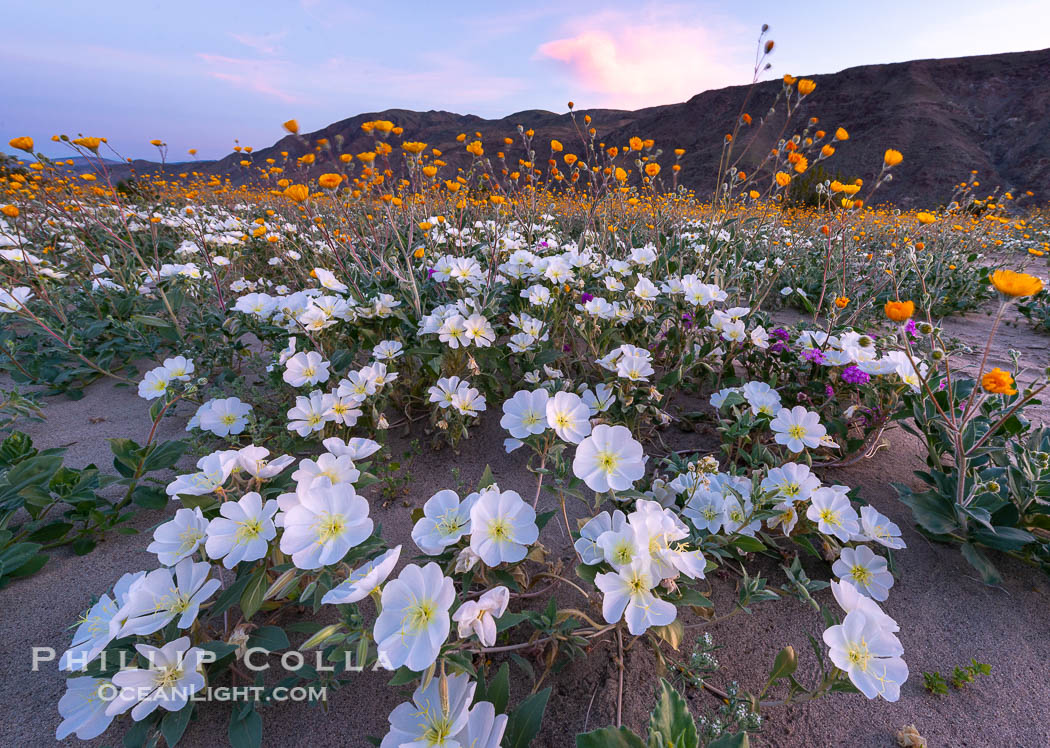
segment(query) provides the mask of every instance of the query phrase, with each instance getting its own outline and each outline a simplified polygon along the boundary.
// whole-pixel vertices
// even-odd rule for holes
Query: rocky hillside
[[[947,199],[955,185],[977,169],[982,193],[997,186],[1015,191],[1032,190],[1038,200],[1050,197],[1050,60],[1050,50],[854,67],[835,74],[811,76],[818,86],[799,111],[801,118],[816,117],[829,131],[844,126],[852,136],[826,165],[831,176],[870,178],[878,170],[884,149],[899,149],[906,159],[877,199],[907,205],[934,205]],[[462,167],[470,161],[456,135],[481,132],[487,154],[505,149],[514,161],[522,154],[517,138],[517,125],[536,130],[537,159],[545,159],[550,138],[560,139],[569,151],[583,152],[569,115],[531,109],[496,120],[441,111],[420,112],[397,109],[358,115],[300,137],[288,136],[252,155],[255,163],[284,151],[301,156],[319,137],[341,143],[342,150],[354,153],[369,149],[372,140],[359,129],[362,122],[385,118],[404,128],[403,138],[422,141],[443,151],[449,164]],[[622,146],[632,135],[655,139],[669,163],[672,148],[686,148],[680,181],[702,193],[712,190],[723,134],[729,131],[748,94],[748,85],[703,92],[684,102],[634,111],[580,110],[577,117],[590,113],[602,141]],[[782,82],[775,80],[758,84],[745,107],[756,122],[767,116],[773,126],[765,128],[767,142],[757,143],[754,152],[763,154],[781,128],[784,112],[768,112]],[[207,171],[228,174],[238,182],[248,178],[238,153],[203,165]],[[504,136],[516,139],[510,148],[502,145]],[[140,171],[148,162],[136,162]]]

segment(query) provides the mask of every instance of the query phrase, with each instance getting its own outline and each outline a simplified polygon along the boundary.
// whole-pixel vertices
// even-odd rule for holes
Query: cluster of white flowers
[[[452,408],[461,415],[468,417],[473,417],[486,410],[486,403],[485,399],[476,388],[472,387],[469,382],[462,380],[457,376],[439,379],[436,384],[428,388],[429,402],[434,403],[442,410]]]
[[[183,356],[177,356],[165,360],[161,366],[149,370],[143,377],[138,386],[138,396],[144,399],[151,400],[164,396],[172,381],[190,381],[194,372],[194,361]]]

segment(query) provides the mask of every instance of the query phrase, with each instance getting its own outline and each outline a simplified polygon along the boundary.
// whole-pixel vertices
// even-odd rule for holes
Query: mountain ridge
[[[1037,199],[1050,199],[1050,78],[1043,72],[1050,67],[1050,49],[1034,51],[856,66],[834,73],[805,76],[817,82],[816,92],[801,102],[789,133],[798,130],[808,117],[818,117],[823,130],[845,127],[851,139],[836,144],[837,153],[824,163],[829,176],[873,178],[880,167],[884,150],[892,147],[904,153],[904,162],[894,170],[894,179],[876,193],[876,202],[891,201],[904,207],[944,203],[955,187],[977,169],[981,195],[995,188],[1018,191],[1031,190]],[[664,167],[670,166],[673,148],[685,148],[679,181],[704,196],[712,191],[724,134],[729,132],[750,90],[748,110],[756,122],[741,140],[748,144],[783,83],[780,79],[757,83],[704,91],[683,102],[630,110],[604,109],[576,110],[577,122],[590,113],[600,141],[621,146],[632,136],[655,139]],[[546,160],[550,138],[563,141],[567,152],[583,153],[569,115],[530,108],[496,119],[438,110],[390,109],[353,115],[301,136],[286,135],[271,146],[255,150],[249,158],[256,166],[286,150],[291,158],[308,153],[319,138],[326,138],[351,154],[372,149],[372,137],[359,129],[362,122],[385,118],[404,128],[403,139],[422,141],[443,152],[442,159],[452,167],[466,167],[471,158],[455,135],[480,131],[487,156],[504,149],[502,138],[513,137],[515,145],[507,147],[508,161],[523,156],[516,126],[535,129],[536,160]],[[226,174],[239,184],[252,178],[238,163],[246,158],[243,153],[232,153],[220,159],[178,165],[207,173]],[[755,156],[775,145],[775,131],[757,135]],[[335,168],[321,153],[312,174]],[[138,171],[159,165],[138,160],[130,165]],[[770,116],[779,131],[778,112]]]

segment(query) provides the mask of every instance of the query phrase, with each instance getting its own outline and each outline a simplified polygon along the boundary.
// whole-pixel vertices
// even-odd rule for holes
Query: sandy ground
[[[897,501],[890,480],[907,481],[923,463],[918,443],[898,429],[888,434],[892,446],[865,463],[823,474],[824,480],[862,487],[864,497],[901,526],[909,548],[894,553],[901,573],[884,608],[901,623],[901,637],[912,674],[896,704],[867,700],[859,695],[834,695],[813,703],[770,708],[756,744],[776,746],[893,746],[898,728],[913,723],[933,746],[1050,746],[1050,718],[1043,712],[1050,696],[1050,626],[1050,580],[1039,572],[999,556],[996,560],[1006,580],[1000,589],[983,585],[955,548],[931,544],[913,530],[909,510]],[[124,571],[155,568],[155,558],[145,551],[149,529],[175,512],[174,504],[168,510],[142,513],[134,523],[144,534],[114,535],[85,558],[58,550],[40,573],[0,590],[0,641],[7,656],[0,660],[0,702],[11,705],[8,718],[0,721],[0,746],[51,746],[64,679],[52,665],[31,673],[31,646],[51,646],[61,652],[69,643],[72,625],[94,595],[108,588]],[[402,700],[403,691],[385,686],[389,673],[367,673],[331,696],[329,713],[300,705],[281,705],[264,708],[264,746],[366,746],[365,735],[383,736],[388,712]],[[47,422],[24,425],[39,446],[66,446],[70,465],[111,465],[108,437],[131,436],[142,442],[149,426],[146,404],[131,391],[100,381],[78,402],[55,397],[46,404]],[[799,603],[786,601],[755,606],[752,615],[739,615],[710,627],[726,677],[738,679],[745,688],[759,689],[777,651],[789,643],[799,653],[801,678],[816,672],[806,632],[819,636],[823,626],[815,611]],[[614,641],[598,641],[587,658],[573,662],[545,683],[555,688],[537,746],[571,746],[575,733],[615,721],[617,690]],[[456,461],[462,486],[474,486],[488,463],[501,486],[532,497],[536,483],[524,468],[525,454],[504,455],[497,413],[491,409]],[[456,488],[449,451],[425,451],[412,461],[408,495],[384,509],[374,500],[372,513],[391,543],[410,542],[410,510],[442,488]],[[625,724],[642,730],[654,698],[656,660],[641,640],[628,650],[623,710]],[[992,675],[947,696],[933,696],[922,688],[922,671],[948,672],[972,657],[992,665]],[[1002,364],[1007,347],[1022,350],[1031,365],[1046,366],[1048,339],[1025,327],[1004,327],[992,358]],[[227,707],[209,704],[205,715],[191,724],[181,745],[201,748],[226,744]],[[990,320],[979,313],[948,322],[947,329],[973,345],[982,341]],[[564,528],[553,519],[540,537],[546,547],[568,562],[570,552]],[[717,576],[709,581],[720,613],[731,609],[733,579]],[[694,713],[710,712],[719,705],[711,694],[689,692]],[[531,684],[512,665],[512,704],[527,694]],[[674,448],[703,448],[708,442],[698,435],[675,433]],[[185,414],[164,421],[162,439],[181,434]],[[785,581],[774,563],[759,565],[774,587]],[[559,603],[579,607],[587,604],[577,594],[559,591]],[[123,727],[115,727],[97,745],[118,743]],[[827,579],[830,568],[810,565],[810,577]],[[682,648],[685,656],[702,628],[692,628]],[[1046,406],[1031,412],[1036,422],[1050,423]],[[540,508],[555,509],[552,497],[543,497]],[[821,602],[834,604],[827,592]]]

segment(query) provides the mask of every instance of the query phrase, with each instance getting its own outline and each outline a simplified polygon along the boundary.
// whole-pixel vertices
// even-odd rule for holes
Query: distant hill
[[[798,111],[796,123],[815,116],[829,132],[844,126],[852,136],[825,165],[832,176],[873,178],[888,147],[902,151],[905,159],[876,199],[907,205],[935,205],[948,199],[953,187],[977,169],[982,193],[997,187],[1016,191],[1031,190],[1040,201],[1050,198],[1050,65],[1049,50],[853,67],[835,74],[811,75],[818,87]],[[373,139],[359,129],[362,122],[385,118],[404,128],[403,139],[422,141],[445,152],[442,158],[453,166],[466,166],[471,159],[455,136],[480,131],[487,156],[504,149],[515,164],[521,153],[517,125],[536,130],[536,158],[542,164],[549,155],[549,139],[562,140],[567,152],[584,152],[568,114],[526,110],[495,120],[446,112],[393,109],[357,115],[300,137],[286,136],[270,147],[254,151],[250,159],[257,165],[286,151],[293,157],[307,152],[320,137],[339,144],[342,151],[354,153],[370,149]],[[685,148],[680,182],[704,194],[712,190],[724,134],[730,130],[750,87],[734,86],[698,94],[685,102],[636,110],[578,110],[577,118],[590,114],[602,142],[623,146],[632,135],[655,140],[669,166],[672,148]],[[246,156],[235,153],[219,160],[167,167],[230,175],[238,183],[251,176],[239,163]],[[766,115],[782,83],[779,79],[758,84],[746,107],[756,123]],[[763,155],[775,142],[784,114],[773,112],[763,140],[752,152]],[[142,172],[158,165],[138,160],[130,167]],[[313,171],[331,170],[321,159]],[[503,137],[514,138],[513,146],[503,146]]]

